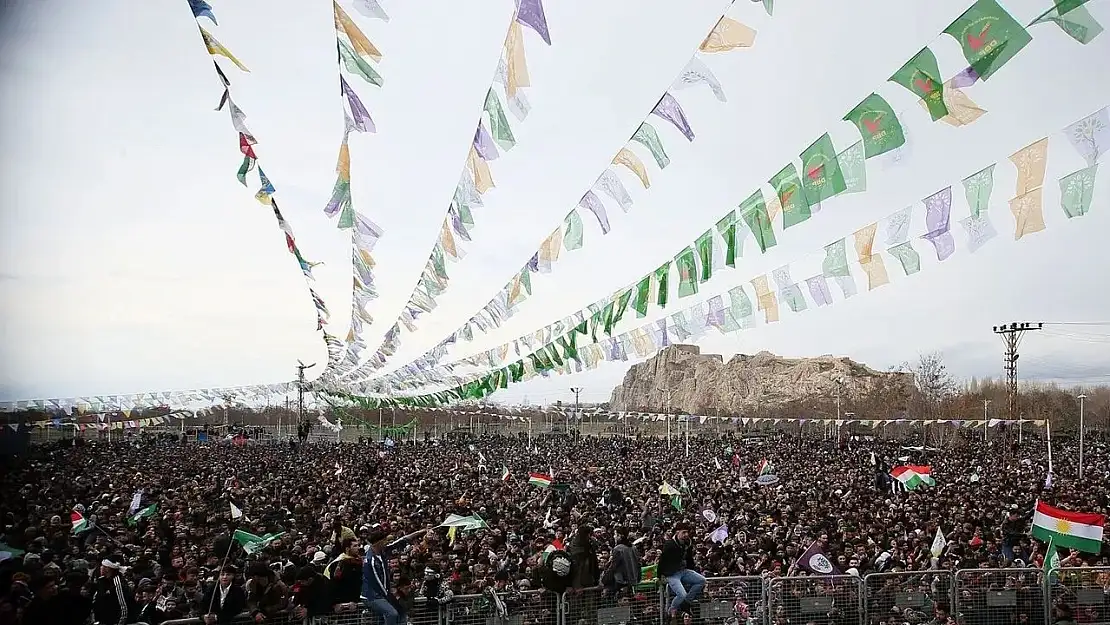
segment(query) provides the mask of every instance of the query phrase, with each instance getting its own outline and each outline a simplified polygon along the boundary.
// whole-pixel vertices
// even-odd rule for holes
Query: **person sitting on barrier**
[[[407,621],[394,604],[395,600],[390,590],[391,576],[388,567],[388,561],[394,551],[405,548],[411,539],[427,533],[429,529],[420,530],[387,544],[389,534],[384,528],[374,527],[370,534],[371,547],[365,558],[362,580],[362,599],[369,609],[383,618],[385,625],[402,625]]]
[[[689,525],[685,523],[679,523],[675,528],[674,536],[664,544],[658,563],[658,574],[666,580],[667,586],[674,596],[670,606],[670,615],[674,618],[681,612],[687,612],[703,591],[706,584],[705,578],[700,574],[687,568],[695,563]]]

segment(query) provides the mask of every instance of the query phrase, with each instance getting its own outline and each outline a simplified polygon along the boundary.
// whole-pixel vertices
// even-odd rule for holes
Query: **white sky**
[[[759,4],[738,0],[728,15],[758,30],[755,48],[705,57],[730,99],[722,105],[704,87],[676,93],[698,138],[689,144],[665,122],[656,123],[673,164],[661,172],[645,157],[653,185],[647,192],[625,179],[636,205],[627,216],[609,208],[613,231],[605,237],[587,214],[585,249],[563,256],[551,275],[533,277],[534,294],[510,322],[455,354],[467,356],[561,318],[644,275],[696,238],[826,130],[841,150],[860,138],[842,115],[874,90],[885,96],[905,124],[913,147],[903,165],[884,170],[869,162],[867,193],[832,200],[811,222],[789,230],[765,258],[747,252],[741,269],[719,273],[702,291],[709,296],[819,249],[823,245],[949,184],[962,202],[960,179],[995,161],[1003,171],[1010,153],[1051,132],[1045,206],[1047,230],[1015,243],[1007,204],[1012,177],[998,176],[990,213],[1002,236],[973,256],[963,251],[939,265],[926,243],[917,247],[927,265],[919,275],[902,279],[889,258],[893,285],[736,336],[705,338],[703,351],[721,353],[771,351],[788,356],[847,355],[880,369],[940,348],[957,376],[998,376],[1002,345],[989,326],[1014,320],[1081,321],[1110,319],[1106,288],[1109,176],[1102,171],[1091,215],[1066,223],[1059,209],[1056,179],[1083,164],[1057,131],[1110,102],[1110,35],[1082,47],[1051,23],[1032,27],[1033,42],[992,79],[966,91],[988,114],[965,129],[930,122],[908,91],[884,80],[924,45],[931,44],[947,77],[966,65],[954,40],[936,35],[970,4],[970,0],[779,2],[771,19]],[[64,397],[283,382],[292,378],[297,359],[323,363],[325,356],[305,284],[270,214],[234,178],[241,158],[227,114],[213,112],[221,91],[186,3],[22,1],[0,16],[0,151],[2,351],[0,399]],[[465,262],[448,266],[452,285],[416,335],[405,335],[396,365],[422,354],[486,303],[562,220],[666,89],[728,3],[721,1],[561,0],[545,4],[553,46],[525,30],[532,112],[523,124],[512,120],[518,146],[490,165],[498,187],[485,196]],[[401,309],[435,241],[491,80],[514,4],[509,0],[381,0],[392,21],[367,20],[341,1],[382,54],[383,90],[353,81],[379,132],[351,138],[354,205],[386,231],[375,253],[380,298],[369,309],[378,321],[366,331],[370,355]],[[332,312],[331,332],[346,334],[350,274],[347,238],[321,211],[330,194],[342,124],[330,3],[237,0],[211,3],[221,25],[208,29],[252,70],[247,75],[222,62],[258,142],[256,148],[305,257],[316,262],[317,288]],[[1101,344],[1034,335],[1024,342],[1022,376],[1077,382],[1108,381],[1110,351]],[[496,395],[493,400],[545,402],[570,399],[569,386],[584,386],[583,401],[605,400],[628,366],[617,362],[593,372],[524,383]],[[1047,0],[1006,0],[1005,7],[1024,24],[1042,11]],[[1089,10],[1110,25],[1110,3],[1091,2]],[[961,212],[953,205],[953,230],[962,251]]]

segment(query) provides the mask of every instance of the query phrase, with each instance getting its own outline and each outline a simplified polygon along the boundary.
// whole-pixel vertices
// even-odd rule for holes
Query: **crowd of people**
[[[736,602],[735,615],[765,618],[757,583],[703,581],[726,576],[790,577],[776,592],[799,596],[807,593],[798,558],[815,546],[839,572],[863,578],[874,572],[983,569],[982,588],[1022,590],[1010,612],[1005,624],[1040,623],[1044,605],[1033,594],[1045,549],[1029,536],[1030,516],[1038,498],[1061,508],[1106,514],[1110,507],[1110,445],[1096,435],[1086,437],[1085,479],[1078,479],[1074,441],[1055,441],[1051,465],[1044,439],[1027,436],[1020,446],[1008,435],[986,442],[954,434],[940,449],[845,434],[831,438],[773,431],[756,437],[737,431],[689,438],[496,435],[363,443],[206,444],[150,435],[127,441],[82,441],[39,445],[5,462],[0,489],[0,624],[157,623],[196,616],[208,625],[228,623],[243,613],[258,623],[373,610],[390,625],[454,602],[477,614],[504,614],[526,604],[538,615],[555,605],[528,591],[600,588],[597,595],[630,602],[661,579],[677,593],[669,607],[676,622],[691,622],[697,600],[719,598]],[[869,588],[867,611],[876,625],[979,622],[942,599],[944,578],[922,573],[919,583],[928,603],[898,606],[902,586]],[[792,610],[788,595],[769,616],[773,625],[836,625],[853,622],[862,606],[841,602],[819,618]],[[899,464],[930,465],[935,484],[904,493],[892,486],[889,470]],[[1110,546],[1099,553],[1061,552],[1066,566],[1110,566]],[[1093,619],[1064,598],[1052,610],[1058,623]],[[603,604],[582,600],[573,616],[580,623]],[[452,515],[481,520],[475,525],[440,526]],[[948,541],[938,557],[930,553],[938,527]],[[1010,571],[991,577],[989,569],[1028,568],[1028,574]],[[1098,579],[1110,599],[1110,573]]]

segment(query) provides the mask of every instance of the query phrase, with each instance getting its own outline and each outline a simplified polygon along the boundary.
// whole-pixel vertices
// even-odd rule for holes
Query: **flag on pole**
[[[1099,553],[1101,549],[1106,518],[1103,514],[1091,513],[1073,512],[1057,508],[1043,502],[1037,501],[1032,524],[1031,533],[1033,537],[1045,542],[1052,541],[1056,547],[1067,547],[1090,553]]]
[[[758,471],[757,476],[760,476],[772,473],[773,467],[767,458],[761,461],[758,467]]]
[[[132,515],[140,509],[141,505],[143,490],[139,488],[134,494],[130,505],[128,510],[128,514]]]
[[[157,510],[157,504],[152,504],[134,513],[128,520],[126,524],[133,526],[143,519],[154,515]]]
[[[814,541],[810,546],[798,559],[794,565],[816,575],[839,575],[840,571],[837,568],[829,559],[825,553],[823,548],[818,541]]]
[[[501,479],[503,482],[507,482],[511,478],[511,473],[508,468],[503,466],[502,470]]]
[[[543,488],[550,488],[553,479],[548,475],[540,473],[532,472],[529,477],[529,484]]]
[[[234,519],[240,519],[243,515],[242,511],[232,502],[229,501],[231,518]]]
[[[277,539],[284,535],[285,532],[273,533],[269,533],[262,536],[258,536],[241,530],[236,530],[233,534],[232,538],[234,542],[240,544],[248,555],[252,555],[263,549]]]
[[[939,525],[938,526],[934,539],[931,546],[931,553],[934,558],[939,558],[947,545],[946,539]]]
[[[728,537],[728,531],[727,524],[723,524],[715,529],[709,536],[710,540],[719,544],[724,542]]]
[[[896,481],[892,485],[892,489],[909,491],[914,490],[922,485],[935,486],[935,481],[931,475],[931,467],[923,465],[902,465],[893,468],[890,474]]]
[[[76,511],[71,511],[71,525],[73,534],[77,534],[86,530],[89,529],[89,524],[82,514]]]
[[[1060,568],[1061,561],[1053,539],[1050,535],[1047,545],[1043,565],[1043,570],[1045,577],[1051,584],[1053,571]]]

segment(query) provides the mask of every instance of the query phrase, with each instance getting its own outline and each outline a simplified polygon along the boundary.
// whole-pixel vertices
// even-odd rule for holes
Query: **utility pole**
[[[298,397],[298,410],[297,415],[298,427],[303,421],[304,399],[304,390],[305,378],[304,374],[305,370],[314,367],[316,363],[305,365],[302,361],[298,361],[298,377],[297,381]]]
[[[1017,364],[1019,356],[1018,348],[1025,332],[1043,329],[1043,323],[1019,322],[1010,323],[992,327],[993,332],[1001,336],[1004,342],[1006,349],[1004,353],[1004,366],[1007,376],[1009,391],[1008,411],[1009,419],[1014,420],[1018,412]]]
[[[575,418],[579,420],[579,400],[580,392],[584,389],[581,387],[571,387],[570,391],[574,393],[575,398],[574,411]],[[569,433],[569,417],[567,423],[567,430]]]
[[[1084,474],[1084,402],[1087,397],[1084,393],[1077,396],[1080,402],[1079,421],[1079,477],[1082,481]]]

